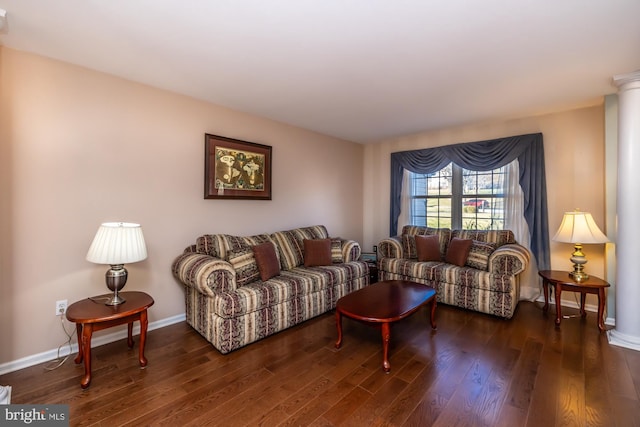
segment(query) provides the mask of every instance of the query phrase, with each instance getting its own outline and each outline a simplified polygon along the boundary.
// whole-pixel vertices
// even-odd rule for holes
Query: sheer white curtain
[[[411,209],[412,203],[411,203],[413,191],[412,186],[411,172],[405,169],[404,168],[403,175],[401,197],[401,211],[398,220],[398,224],[397,235],[400,235],[404,226],[411,223],[412,214]]]
[[[516,241],[530,250],[530,234],[528,225],[524,216],[524,195],[519,183],[519,164],[517,159],[506,166],[506,182],[502,184],[505,191],[504,210],[505,223],[504,228],[513,231]],[[530,264],[526,270],[520,276],[521,285],[520,292],[520,299],[533,301],[541,294],[536,261],[532,254]]]

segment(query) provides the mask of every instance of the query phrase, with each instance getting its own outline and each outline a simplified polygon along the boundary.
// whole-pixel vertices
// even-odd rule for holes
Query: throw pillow
[[[473,240],[467,239],[452,238],[449,243],[447,251],[445,257],[445,262],[456,265],[461,267],[465,265]]]
[[[332,238],[331,241],[331,254],[332,262],[335,263],[342,263],[343,261],[342,246],[342,239],[340,238]]]
[[[418,261],[441,261],[440,244],[440,240],[438,235],[416,235],[415,239],[417,254]]]
[[[277,257],[274,244],[270,242],[266,242],[252,247],[253,252],[259,271],[261,280],[266,281],[280,274],[280,264]]]
[[[479,242],[474,240],[471,245],[468,257],[466,261],[466,265],[475,268],[485,271],[489,270],[488,269],[489,257],[495,250],[497,246],[495,243],[489,243]]]
[[[331,247],[331,239],[314,239],[312,240],[306,239],[303,241],[304,249],[304,266],[307,267],[332,265]]]
[[[417,253],[415,235],[411,235],[403,234],[402,236],[403,254],[403,258],[408,259],[417,259]]]
[[[241,287],[259,279],[260,273],[251,247],[243,247],[228,251],[228,261],[236,271],[236,282],[238,287]]]

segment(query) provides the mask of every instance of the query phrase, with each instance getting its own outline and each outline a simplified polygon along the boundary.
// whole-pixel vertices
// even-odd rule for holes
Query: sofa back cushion
[[[278,249],[282,270],[288,270],[303,265],[304,259],[304,246],[303,242],[306,238],[310,240],[317,239],[324,239],[328,238],[328,232],[323,225],[309,227],[299,228],[291,230],[275,232],[271,236]]]
[[[516,243],[514,235],[511,230],[460,230],[458,229],[453,231],[452,236],[463,239],[469,239],[480,242],[487,243],[495,243],[497,248],[505,244],[511,244]]]

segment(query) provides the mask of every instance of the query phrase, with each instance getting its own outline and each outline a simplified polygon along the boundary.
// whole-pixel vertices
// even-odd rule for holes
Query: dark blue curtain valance
[[[531,236],[531,249],[541,270],[550,269],[550,257],[543,139],[542,134],[538,133],[470,143],[464,143],[434,148],[391,153],[391,190],[390,235],[396,235],[400,212],[403,171],[405,169],[415,173],[434,173],[452,162],[463,168],[476,171],[492,170],[504,166],[517,159],[519,163],[519,182],[524,194],[524,212]]]

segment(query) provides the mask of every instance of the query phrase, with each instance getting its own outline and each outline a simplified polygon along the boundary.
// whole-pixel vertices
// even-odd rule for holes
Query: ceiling
[[[55,0],[0,0],[0,8],[7,10],[5,27],[0,31],[0,45],[50,57],[339,138],[362,143],[473,122],[526,116],[595,104],[604,95],[616,92],[611,77],[640,69],[640,0],[317,0]]]

